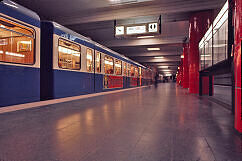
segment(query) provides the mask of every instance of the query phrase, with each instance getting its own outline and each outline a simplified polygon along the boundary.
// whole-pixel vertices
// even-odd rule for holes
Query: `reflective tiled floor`
[[[242,161],[242,143],[240,137],[233,128],[233,118],[229,111],[218,105],[207,100],[206,97],[200,98],[195,95],[188,95],[186,90],[179,88],[174,84],[165,83],[158,86],[158,88],[150,87],[102,96],[45,106],[40,108],[19,111],[0,115],[0,160],[3,161]]]

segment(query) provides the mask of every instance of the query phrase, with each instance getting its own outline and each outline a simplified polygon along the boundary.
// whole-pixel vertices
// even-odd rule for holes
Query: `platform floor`
[[[240,136],[235,131],[233,127],[233,117],[228,110],[210,101],[205,97],[202,98],[195,95],[188,95],[186,89],[177,88],[175,84],[171,83],[159,84],[158,88],[150,87],[102,96],[45,106],[40,108],[31,109],[2,114],[0,116],[0,160],[3,161],[242,161],[242,144]]]

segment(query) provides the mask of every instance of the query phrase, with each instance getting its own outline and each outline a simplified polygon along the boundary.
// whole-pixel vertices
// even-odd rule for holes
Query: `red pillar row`
[[[189,71],[188,56],[188,44],[184,44],[183,47],[183,57],[184,55],[183,62],[183,81],[182,85],[183,83],[183,88],[189,88]]]
[[[199,51],[198,46],[199,42],[212,23],[212,11],[207,11],[205,12],[201,12],[193,14],[190,19],[189,38],[189,46],[184,45],[184,49],[183,52],[184,58],[181,62],[180,69],[178,73],[178,79],[177,83],[183,86],[183,88],[189,88],[189,93],[193,93],[198,94],[199,92]],[[235,0],[235,12],[234,16],[235,34],[235,43],[234,50],[235,48],[234,58],[234,62],[235,84],[235,127],[238,131],[242,133],[242,118],[241,95],[241,55],[242,33],[242,0]],[[202,77],[202,86],[203,94],[209,94],[209,77]]]
[[[235,44],[234,63],[235,82],[235,129],[242,133],[242,118],[241,99],[241,58],[241,52],[242,34],[242,1],[240,0],[235,0],[235,11],[234,18],[235,36]]]
[[[192,15],[190,19],[189,36],[189,62],[188,60],[189,68],[189,93],[199,94],[199,52],[198,45],[199,47],[199,42],[209,28],[212,22],[212,11],[202,11],[204,12],[199,12]]]

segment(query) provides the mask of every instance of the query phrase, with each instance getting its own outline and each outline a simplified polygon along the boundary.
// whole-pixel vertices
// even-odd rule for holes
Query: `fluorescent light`
[[[167,66],[158,66],[158,68],[166,69],[170,68]]]
[[[181,55],[181,58],[184,58],[184,55]]]
[[[112,63],[114,62],[110,61],[105,60],[105,64],[112,65],[114,64]]]
[[[130,4],[144,2],[149,1],[153,1],[151,0],[109,0],[110,4],[113,5],[119,5]]]
[[[88,60],[92,60],[92,55],[88,54],[87,53],[87,58]]]
[[[217,48],[220,47],[224,47],[228,44],[215,44],[212,46]]]
[[[180,69],[180,67],[177,68]]]
[[[170,72],[173,71],[168,69],[164,69],[160,71],[166,72]]]
[[[148,51],[159,51],[161,49],[159,48],[147,48]]]
[[[121,65],[119,64],[115,64],[115,67],[120,67],[121,69]]]
[[[31,45],[31,40],[29,41],[20,41],[20,43],[24,44]]]
[[[62,27],[58,24],[55,24],[56,29],[57,28],[61,28]]]
[[[8,4],[10,3],[3,2],[4,4],[14,8],[19,8],[13,4]]]
[[[75,56],[80,56],[80,52],[70,49],[60,46],[59,47],[59,52],[66,53],[67,54],[71,54]]]
[[[14,53],[10,52],[6,52],[6,55],[14,56],[19,57],[25,57],[25,55],[21,54]]]
[[[73,57],[74,56],[80,57],[80,54],[76,54],[72,53]]]
[[[4,51],[0,50],[0,54],[3,54],[3,52]]]
[[[165,76],[172,76],[172,74],[165,74]]]
[[[137,37],[138,39],[151,38],[156,37],[154,36],[141,36]]]
[[[161,59],[165,57],[162,56],[158,56],[160,57],[153,57],[156,59]]]

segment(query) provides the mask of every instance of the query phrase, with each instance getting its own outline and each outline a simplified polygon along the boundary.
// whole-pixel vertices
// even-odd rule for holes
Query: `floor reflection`
[[[152,88],[147,88],[97,97],[57,104],[31,111],[21,112],[5,116],[0,118],[4,123],[0,125],[0,161],[4,156],[4,160],[22,160],[31,161],[56,160],[67,161],[71,160],[98,161],[135,161],[182,160],[186,161],[191,160],[212,161],[217,160],[221,161],[226,160],[241,161],[242,155],[240,155],[242,141],[233,130],[233,118],[230,113],[220,107],[216,104],[200,99],[197,96],[185,94],[186,90],[180,88],[171,83],[159,84],[157,89]]]

